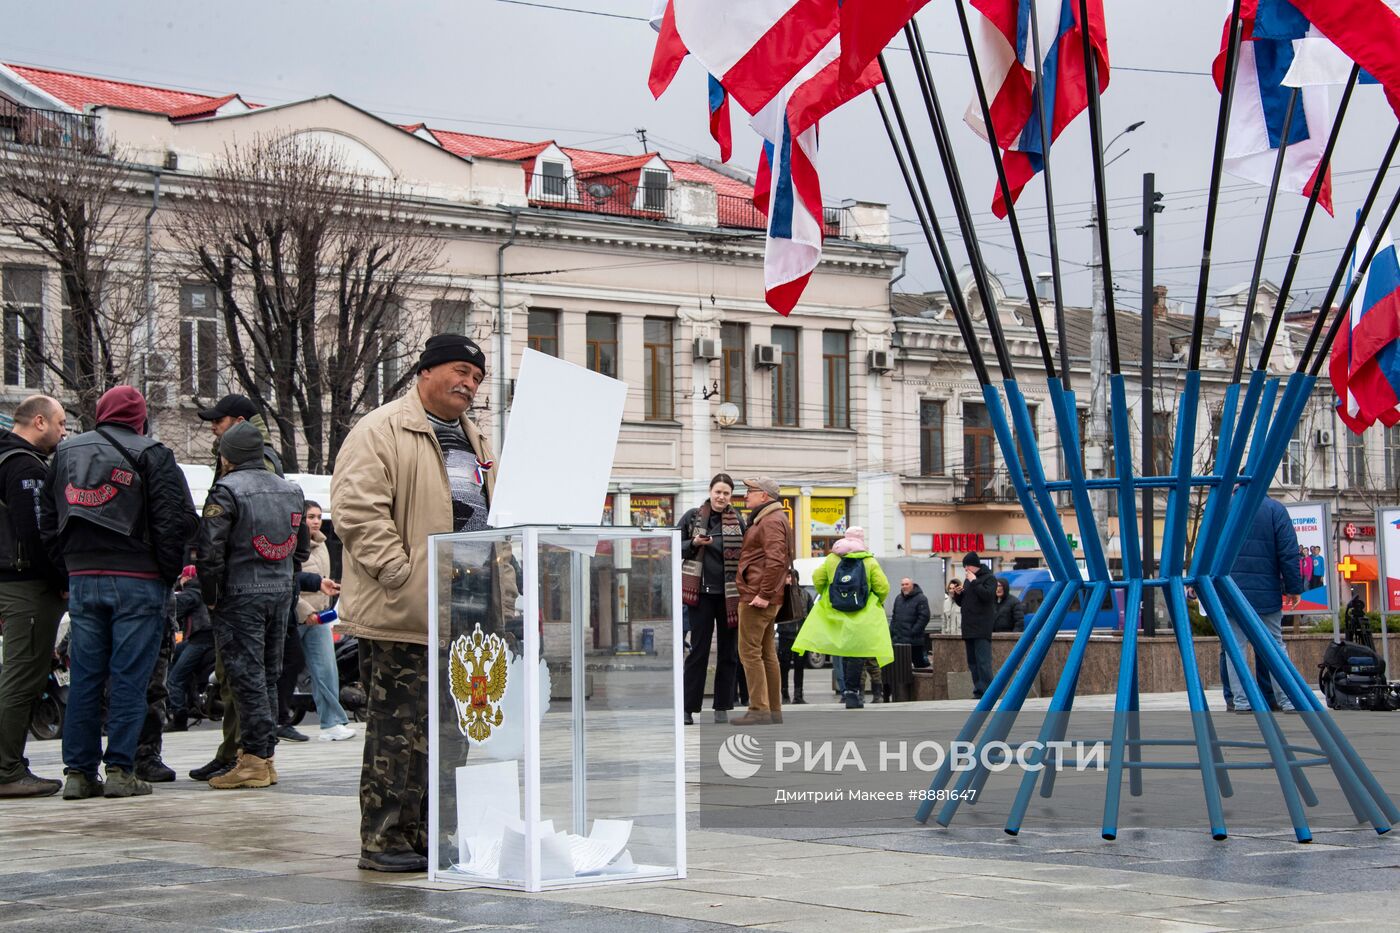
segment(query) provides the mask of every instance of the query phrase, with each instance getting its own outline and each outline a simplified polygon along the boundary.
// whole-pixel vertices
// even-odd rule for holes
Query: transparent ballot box
[[[430,637],[435,657],[430,679],[430,879],[527,890],[685,877],[684,759],[681,726],[680,542],[676,530],[623,527],[522,526],[430,538]]]

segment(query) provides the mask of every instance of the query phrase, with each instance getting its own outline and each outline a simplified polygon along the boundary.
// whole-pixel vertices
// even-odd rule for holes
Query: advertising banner
[[[1335,587],[1331,585],[1331,569],[1334,558],[1327,532],[1330,527],[1327,504],[1318,502],[1288,504],[1286,508],[1292,521],[1299,547],[1297,560],[1304,584],[1304,590],[1299,601],[1291,610],[1291,614],[1319,614],[1334,611]]]

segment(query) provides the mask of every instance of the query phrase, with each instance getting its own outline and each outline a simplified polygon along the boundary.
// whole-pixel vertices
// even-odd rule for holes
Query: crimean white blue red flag
[[[1349,311],[1347,324],[1340,331],[1329,362],[1329,374],[1338,398],[1338,415],[1351,431],[1358,434],[1377,421],[1389,426],[1400,422],[1400,263],[1388,231],[1382,231],[1380,243]],[[1353,261],[1365,254],[1370,248],[1369,232],[1363,230]]]
[[[1310,196],[1331,129],[1328,88],[1321,84],[1300,88],[1290,123],[1287,116],[1294,89],[1283,83],[1295,59],[1295,42],[1309,35],[1309,21],[1287,0],[1245,0],[1241,5],[1242,31],[1223,167],[1233,175],[1264,186],[1270,186],[1280,144],[1286,146],[1279,189]],[[1230,20],[1227,16],[1220,50],[1212,70],[1218,90],[1223,88]],[[1332,214],[1330,169],[1322,174],[1318,203]],[[1282,140],[1284,122],[1289,122],[1288,139]]]
[[[1311,22],[1318,32],[1330,40],[1347,56],[1384,87],[1388,99],[1395,112],[1400,116],[1400,0],[1292,0],[1292,5]]]
[[[978,70],[987,97],[992,123],[997,135],[997,143],[1003,150],[1014,149],[1032,112],[1034,97],[1034,67],[1030,57],[1030,0],[972,0],[971,4],[981,15],[975,19],[974,30]],[[985,139],[989,136],[975,93],[963,119],[974,131]]]
[[[768,304],[783,315],[791,311],[820,260],[823,229],[820,182],[816,171],[817,123],[824,115],[880,81],[878,66],[871,61],[850,81],[841,80],[841,3],[836,0],[670,0],[662,15],[650,83],[654,94],[662,93],[687,53],[696,57],[724,91],[753,116],[751,125],[765,141],[754,201],[767,215],[765,287]]]
[[[711,135],[719,146],[721,162],[728,162],[732,154],[732,129],[729,108],[729,96],[721,83],[711,74],[708,79],[709,126]]]
[[[974,5],[988,21],[979,41],[979,61],[990,100],[996,138],[1004,150],[1003,162],[1013,201],[1043,167],[1045,148],[1039,108],[1042,101],[1049,101],[1050,144],[1088,105],[1088,92],[1078,0],[1062,0],[1056,27],[1042,66],[1044,86],[1039,95],[1025,83],[1034,79],[1027,48],[1031,5],[1021,0],[975,0]],[[1087,25],[1100,94],[1109,86],[1110,70],[1102,0],[1089,0]],[[991,206],[997,217],[1006,217],[1006,208],[999,185]],[[971,124],[979,130],[980,119]]]

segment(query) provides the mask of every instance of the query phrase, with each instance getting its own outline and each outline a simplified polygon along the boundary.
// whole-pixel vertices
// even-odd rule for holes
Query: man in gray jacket
[[[264,788],[277,781],[272,763],[276,742],[276,692],[288,615],[295,592],[295,563],[306,560],[308,539],[301,524],[305,499],[300,488],[262,468],[263,438],[253,425],[241,422],[224,433],[218,446],[226,472],[211,489],[203,513],[196,564],[205,601],[211,607],[215,638],[238,705],[242,745],[235,768],[208,780],[213,789]]]

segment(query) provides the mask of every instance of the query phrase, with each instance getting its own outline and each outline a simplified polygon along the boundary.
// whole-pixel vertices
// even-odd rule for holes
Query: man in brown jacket
[[[430,337],[418,362],[416,388],[363,417],[351,431],[341,449],[332,480],[331,499],[338,534],[344,545],[343,589],[338,607],[341,629],[359,637],[362,673],[368,697],[366,739],[360,786],[362,849],[359,868],[392,873],[427,870],[428,678],[433,661],[428,646],[428,535],[484,529],[488,502],[494,483],[492,456],[484,436],[466,415],[485,374],[485,355],[475,343],[461,334]]]
[[[748,714],[730,721],[736,726],[782,723],[780,668],[776,650],[774,620],[782,604],[786,572],[792,561],[791,529],[779,498],[780,488],[772,478],[763,476],[743,480],[747,488],[746,503],[749,509],[749,528],[744,537],[736,577],[740,597],[739,616],[739,654],[748,686],[750,702]]]

